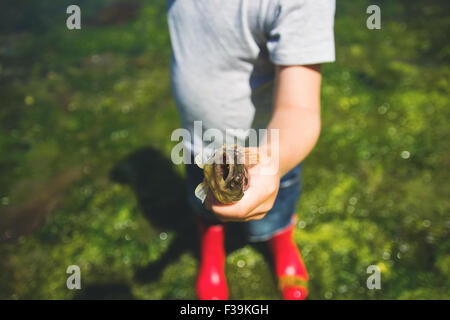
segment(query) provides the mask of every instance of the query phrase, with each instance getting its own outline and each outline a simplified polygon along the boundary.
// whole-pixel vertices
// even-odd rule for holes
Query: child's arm
[[[320,131],[320,86],[321,80],[320,65],[312,66],[278,66],[277,70],[273,116],[268,127],[269,136],[271,129],[279,129],[279,173],[281,177],[293,168],[305,158],[310,152],[318,139]],[[270,151],[270,135],[268,142]]]
[[[277,66],[274,106],[274,111],[268,127],[269,135],[271,129],[279,129],[279,154],[278,161],[271,161],[265,164],[265,161],[249,170],[250,178],[250,184],[244,196],[239,202],[229,205],[224,205],[214,201],[212,196],[207,198],[206,204],[222,221],[244,221],[261,219],[272,207],[278,192],[280,178],[304,159],[314,147],[320,132],[320,89],[321,77],[318,64],[314,66]],[[273,155],[270,136],[267,138],[268,144],[260,147],[262,156],[267,152]],[[262,166],[278,166],[272,174],[262,174]]]

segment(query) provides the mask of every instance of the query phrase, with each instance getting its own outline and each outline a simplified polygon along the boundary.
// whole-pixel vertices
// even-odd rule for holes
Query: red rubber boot
[[[196,288],[198,299],[203,300],[226,300],[228,297],[228,290],[224,271],[225,263],[224,236],[224,225],[208,225],[201,221],[199,222],[201,258],[199,271],[197,279]]]
[[[269,241],[269,245],[274,259],[275,269],[279,284],[279,288],[285,300],[304,300],[308,294],[307,287],[308,275],[300,253],[293,239],[293,232],[295,223],[293,223],[280,232],[274,235]]]

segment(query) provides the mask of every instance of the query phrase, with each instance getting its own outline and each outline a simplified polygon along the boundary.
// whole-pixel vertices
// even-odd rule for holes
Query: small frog
[[[204,162],[202,160],[202,155],[200,152],[195,158],[195,162],[204,172],[204,178],[203,182],[199,184],[195,190],[195,194],[203,203],[210,189],[216,199],[223,204],[229,204],[238,201],[244,196],[244,192],[248,187],[249,180],[248,169],[259,162],[259,156],[256,148],[244,148],[234,144],[230,146],[224,145],[216,151],[209,159]]]

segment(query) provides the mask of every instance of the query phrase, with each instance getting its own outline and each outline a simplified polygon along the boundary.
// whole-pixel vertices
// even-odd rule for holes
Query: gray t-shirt
[[[173,95],[182,120],[182,126],[190,131],[194,138],[194,121],[202,120],[203,131],[213,128],[223,131],[231,129],[265,128],[271,115],[274,73],[274,65],[305,65],[335,61],[335,57],[333,28],[334,22],[335,0],[168,0],[168,22],[172,46],[171,80]],[[198,144],[192,149],[192,140],[185,145],[195,154],[200,151]]]

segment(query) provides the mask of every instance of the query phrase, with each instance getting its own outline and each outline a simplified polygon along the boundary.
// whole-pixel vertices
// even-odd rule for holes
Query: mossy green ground
[[[181,124],[171,97],[169,76],[170,44],[166,22],[164,1],[143,1],[137,17],[122,24],[82,24],[81,31],[67,31],[65,8],[74,1],[48,1],[30,2],[21,0],[2,7],[0,48],[0,299],[132,298],[139,299],[195,299],[194,283],[198,264],[195,224],[185,202],[183,166],[172,166],[170,133]],[[338,1],[335,23],[337,62],[323,66],[322,112],[323,128],[319,143],[304,164],[303,194],[298,206],[298,221],[295,237],[310,272],[310,299],[407,299],[450,298],[450,242],[448,236],[450,223],[449,79],[448,5],[443,1],[378,1],[382,11],[382,30],[368,30],[365,26],[369,1]],[[227,273],[231,299],[278,299],[279,295],[264,245],[251,245],[241,238],[238,225],[230,228],[227,244]],[[66,268],[70,265],[80,265],[82,289],[71,291],[66,288]],[[380,290],[367,290],[367,266],[377,264],[382,272]],[[82,9],[82,19],[95,16],[109,1],[78,1]]]

